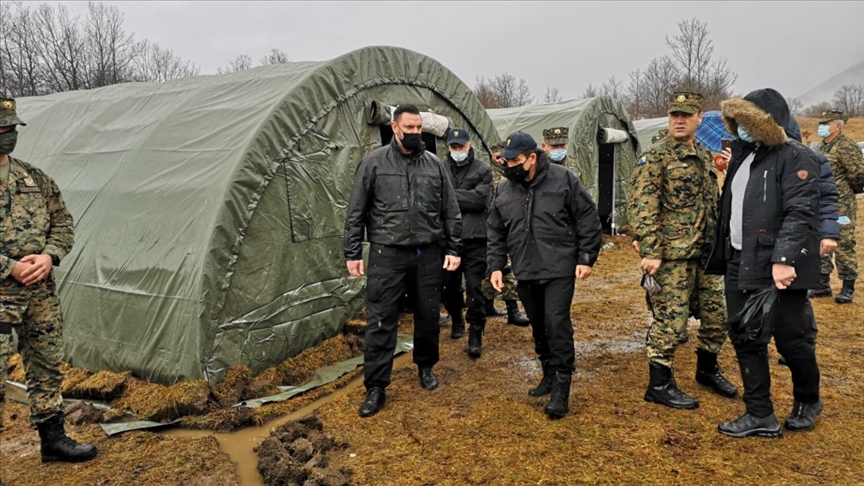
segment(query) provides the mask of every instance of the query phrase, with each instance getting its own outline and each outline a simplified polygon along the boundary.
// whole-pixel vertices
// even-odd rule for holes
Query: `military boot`
[[[498,311],[494,304],[494,299],[484,299],[485,302],[484,307],[485,315],[488,317],[495,317],[502,316],[506,315],[506,313]]]
[[[853,299],[854,291],[854,287],[855,279],[849,280],[843,280],[843,284],[842,289],[835,299],[836,303],[851,303]]]
[[[507,300],[505,301],[507,309],[508,324],[511,324],[522,327],[528,326],[530,323],[529,319],[523,316],[519,310],[517,301],[513,300]]]
[[[736,438],[743,438],[753,435],[770,438],[776,438],[782,436],[782,431],[778,422],[774,414],[761,418],[746,413],[735,420],[718,424],[718,431],[723,434]]]
[[[62,415],[56,415],[45,422],[37,424],[41,447],[41,459],[43,463],[48,462],[82,462],[90,460],[96,457],[97,451],[95,446],[91,444],[81,445],[67,436],[64,429],[64,419]]]
[[[820,281],[817,287],[808,291],[808,297],[811,298],[829,297],[832,296],[832,291],[830,285],[830,274],[820,274]]]
[[[451,339],[460,339],[464,336],[465,326],[461,311],[451,314],[452,319],[451,330]]]
[[[529,390],[528,393],[531,396],[538,397],[546,395],[552,392],[552,373],[548,369],[546,362],[541,362],[542,371],[543,375],[541,380],[537,387]]]
[[[478,325],[474,324],[469,327],[468,348],[468,355],[473,358],[477,358],[481,356],[482,352],[482,341],[483,329]]]
[[[655,363],[650,363],[650,381],[644,397],[645,401],[664,405],[678,409],[695,409],[699,407],[699,402],[695,399],[687,395],[678,389],[671,368]]]
[[[701,349],[697,349],[697,360],[696,381],[701,384],[710,388],[718,394],[728,398],[733,398],[737,395],[738,391],[736,387],[723,377],[717,363],[717,354]]]
[[[555,372],[552,377],[552,389],[550,399],[544,410],[547,415],[551,418],[561,418],[568,412],[569,406],[569,399],[572,377],[572,373]]]

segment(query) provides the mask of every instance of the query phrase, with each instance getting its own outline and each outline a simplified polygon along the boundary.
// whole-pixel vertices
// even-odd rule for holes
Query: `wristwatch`
[[[53,266],[59,266],[60,264],[60,259],[57,255],[49,254],[48,254],[51,258]]]

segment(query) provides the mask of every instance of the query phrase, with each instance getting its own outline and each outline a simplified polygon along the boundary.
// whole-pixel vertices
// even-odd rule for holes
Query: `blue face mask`
[[[567,154],[567,149],[554,149],[549,151],[549,157],[554,161],[559,162],[565,159]]]
[[[822,138],[826,138],[831,135],[829,126],[825,124],[820,124],[818,127],[817,132],[818,136]]]
[[[738,130],[737,128],[738,134],[740,139],[748,143],[752,143],[756,140],[746,131],[742,125],[738,125]]]
[[[467,151],[451,151],[450,154],[451,158],[457,163],[465,161],[467,159],[468,153]]]

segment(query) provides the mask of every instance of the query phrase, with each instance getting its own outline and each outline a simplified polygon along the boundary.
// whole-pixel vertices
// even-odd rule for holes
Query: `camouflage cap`
[[[506,141],[500,141],[493,143],[490,147],[490,152],[494,153],[499,152],[499,153],[503,151],[506,145]]]
[[[652,137],[651,142],[652,144],[667,136],[668,134],[668,128],[666,129],[661,129],[658,133],[658,134]]]
[[[703,97],[700,93],[684,92],[675,92],[669,99],[668,113],[681,112],[694,114],[702,111],[702,103]]]
[[[554,127],[545,129],[544,129],[542,133],[545,143],[549,145],[558,145],[567,144],[569,141],[569,127]]]
[[[0,98],[0,127],[4,127],[18,125],[26,126],[26,124],[17,116],[15,100],[10,98]]]
[[[837,120],[841,120],[845,123],[849,118],[842,111],[830,110],[823,110],[818,123],[825,123],[831,121]]]

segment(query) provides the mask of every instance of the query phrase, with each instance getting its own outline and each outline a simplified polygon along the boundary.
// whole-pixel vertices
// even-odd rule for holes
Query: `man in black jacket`
[[[398,301],[410,278],[415,284],[413,361],[417,364],[422,388],[433,391],[438,383],[431,367],[439,361],[439,307],[441,300],[441,267],[453,272],[459,267],[461,247],[461,216],[452,186],[443,165],[435,155],[427,152],[421,138],[421,117],[418,108],[405,104],[395,110],[391,124],[394,135],[389,145],[375,150],[365,156],[358,166],[353,185],[345,224],[344,251],[349,273],[357,278],[363,276],[362,241],[365,232],[370,243],[367,289],[367,325],[365,338],[364,379],[367,395],[360,409],[360,416],[367,417],[378,412],[385,402],[385,389],[390,383],[399,313]]]
[[[509,253],[512,263],[512,270],[518,281],[517,290],[530,320],[535,347],[543,369],[543,379],[538,387],[528,392],[534,397],[552,393],[544,412],[552,418],[562,417],[567,413],[570,388],[575,358],[572,323],[570,313],[575,283],[574,278],[583,279],[588,278],[597,259],[602,241],[602,228],[595,203],[574,174],[565,167],[552,164],[530,135],[517,131],[508,137],[501,157],[506,160],[505,176],[508,180],[499,185],[490,208],[488,219],[489,261],[492,271],[491,279],[493,287],[500,291],[503,286],[503,271]]]
[[[744,97],[723,101],[722,111],[727,130],[739,137],[732,145],[732,155],[720,200],[717,231],[708,266],[710,272],[724,272],[727,307],[730,320],[730,338],[735,348],[742,376],[746,413],[737,419],[717,426],[721,433],[738,438],[754,435],[776,437],[782,434],[770,396],[770,377],[767,346],[773,335],[778,350],[785,359],[792,373],[794,403],[792,412],[784,422],[787,430],[811,430],[822,407],[819,391],[819,372],[815,356],[816,326],[812,307],[807,297],[807,290],[819,282],[819,192],[820,168],[803,146],[790,143],[784,131],[791,116],[783,95],[772,89],[758,89]],[[745,319],[741,314],[749,297],[757,290],[777,289],[772,312],[764,312],[763,319]]]
[[[464,301],[461,285],[464,272],[467,299],[467,310],[465,318],[469,325],[468,354],[472,357],[480,357],[482,350],[482,336],[485,326],[486,319],[483,294],[481,288],[486,271],[487,240],[486,229],[486,212],[491,194],[492,175],[490,166],[476,157],[467,132],[461,128],[452,128],[448,135],[449,153],[447,159],[447,168],[462,217],[462,234],[463,248],[460,266],[456,271],[446,272],[443,277],[444,283],[443,297],[445,308],[452,318],[451,338],[460,339],[464,333],[464,322],[462,316]]]

